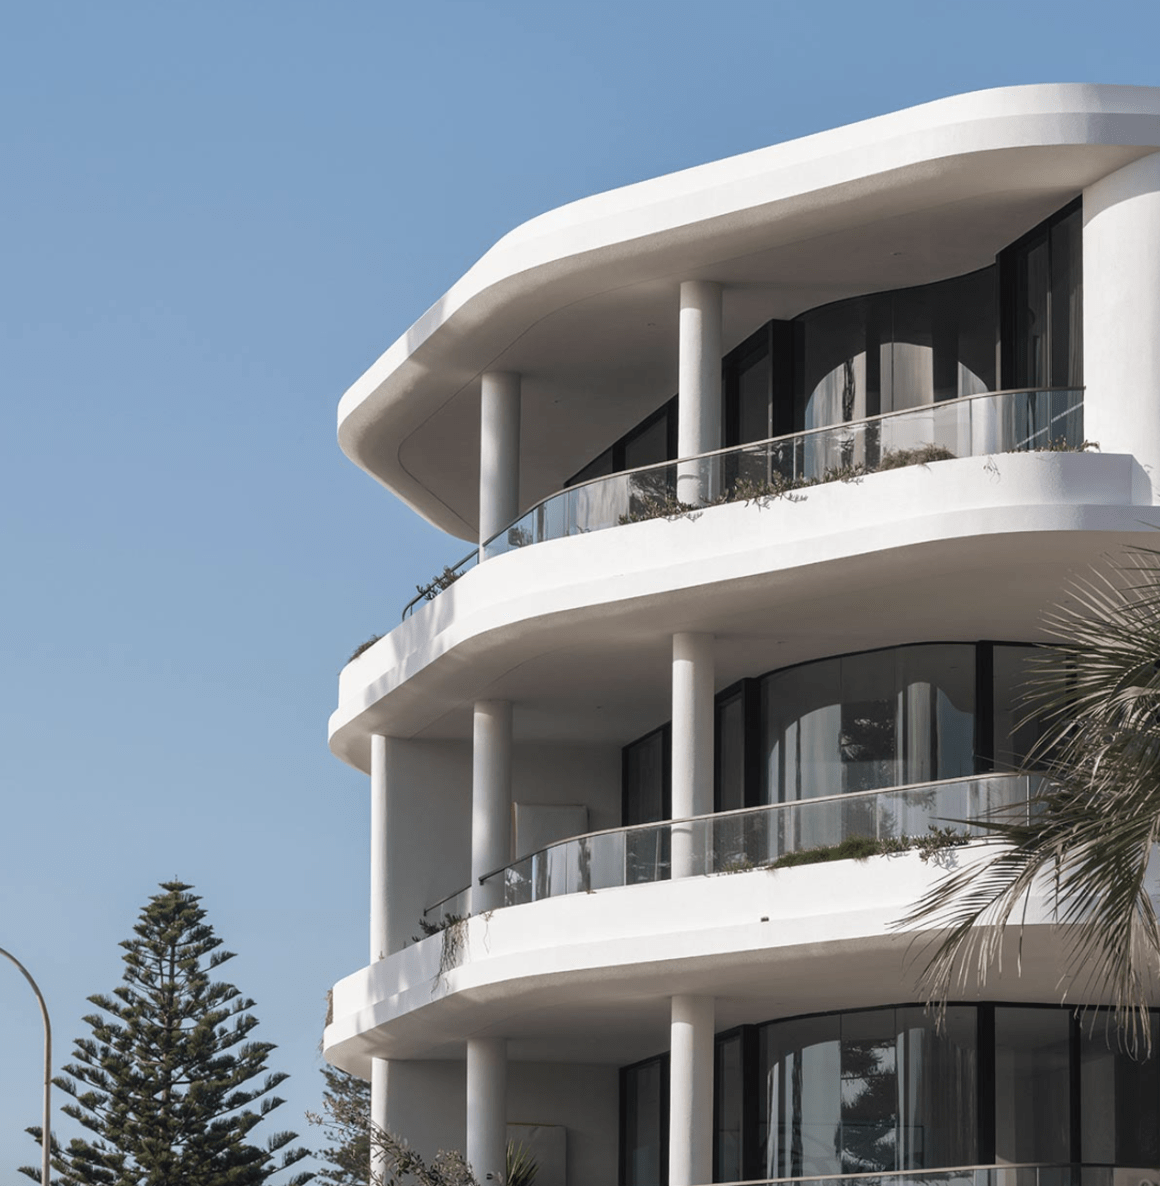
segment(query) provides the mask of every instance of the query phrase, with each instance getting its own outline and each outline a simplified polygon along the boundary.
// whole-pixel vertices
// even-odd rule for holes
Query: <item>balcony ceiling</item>
[[[464,538],[475,538],[477,521],[479,376],[487,369],[512,370],[523,374],[521,502],[527,506],[560,487],[564,480],[676,390],[678,291],[683,279],[708,279],[724,284],[724,346],[729,350],[770,318],[787,318],[831,300],[943,279],[989,265],[999,250],[1105,175],[1160,147],[1160,88],[1052,85],[1000,89],[959,96],[583,199],[528,222],[501,240],[349,389],[339,405],[339,441],[349,457],[437,526]]]

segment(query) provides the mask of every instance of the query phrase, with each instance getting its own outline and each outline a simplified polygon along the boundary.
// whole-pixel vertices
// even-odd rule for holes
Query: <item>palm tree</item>
[[[1114,1020],[1126,1048],[1138,1055],[1150,1053],[1149,1009],[1160,983],[1160,925],[1144,879],[1160,832],[1160,552],[1137,547],[1070,586],[1071,603],[1052,611],[1045,622],[1054,644],[1037,652],[1024,698],[1025,708],[1045,724],[1026,765],[1050,775],[1031,812],[980,820],[994,848],[937,883],[897,925],[936,931],[926,950],[924,985],[930,1003],[941,1008],[954,990],[983,979],[988,968],[997,963],[1007,924],[1022,915],[1032,887],[1047,894],[1066,937],[1066,955],[1080,1002],[1104,1000],[1114,1004]]]

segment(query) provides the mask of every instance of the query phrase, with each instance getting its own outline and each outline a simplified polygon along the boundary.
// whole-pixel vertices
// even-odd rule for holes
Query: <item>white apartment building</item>
[[[539,1186],[680,1186],[858,1175],[959,1186],[1109,1185],[1160,1164],[1160,1066],[1132,1061],[1060,1006],[1063,940],[1040,901],[1032,902],[1021,957],[951,1004],[941,1030],[923,1010],[913,938],[891,925],[969,848],[926,863],[914,852],[775,869],[785,855],[858,837],[888,839],[1027,799],[1036,777],[1019,770],[1035,726],[1016,727],[1023,664],[1068,576],[1160,524],[1160,89],[1040,84],[962,95],[587,198],[526,222],[495,245],[354,384],[339,404],[339,440],[348,457],[423,517],[472,546],[458,573],[343,669],[329,735],[332,752],[370,777],[370,959],[335,987],[325,1057],[372,1082],[374,1119],[424,1152],[463,1148],[481,1181],[500,1179],[508,1134],[530,1141],[541,1159]]]

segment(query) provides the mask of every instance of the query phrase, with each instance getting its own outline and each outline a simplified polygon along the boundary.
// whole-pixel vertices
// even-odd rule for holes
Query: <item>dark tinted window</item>
[[[1002,1007],[995,1009],[995,1113],[996,1157],[999,1162],[1066,1162],[1070,1160],[1070,1064],[1071,1014],[1063,1010]]]
[[[765,1172],[771,1177],[872,1173],[974,1163],[976,1159],[976,1102],[978,1094],[975,1008],[950,1007],[941,1033],[922,1008],[884,1009],[774,1023],[761,1028],[759,1051],[761,1068],[760,1103],[765,1113]]]
[[[1002,253],[1000,259],[1004,293],[1003,380],[1005,387],[1079,387],[1083,385],[1082,328],[1082,210],[1077,204],[1052,217]]]
[[[621,1074],[622,1112],[621,1169],[624,1186],[663,1186],[667,1179],[668,1110],[667,1103],[668,1088],[667,1059],[662,1056],[623,1070]]]
[[[975,647],[963,644],[934,644],[890,649],[817,662],[770,675],[761,680],[764,769],[764,802],[773,803],[965,776],[974,773]]]

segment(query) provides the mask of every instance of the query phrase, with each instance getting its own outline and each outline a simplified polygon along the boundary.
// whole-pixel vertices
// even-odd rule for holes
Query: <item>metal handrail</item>
[[[676,827],[708,821],[722,821],[747,815],[775,812],[829,802],[849,802],[885,794],[929,789],[934,790],[956,784],[1019,778],[1040,779],[1044,776],[1025,772],[996,771],[981,774],[904,784],[855,792],[848,792],[743,808],[691,817],[683,817],[604,829],[557,841],[522,856],[481,875],[478,879],[479,884],[506,871],[512,866],[542,855],[558,846],[612,834],[627,834],[651,829]],[[472,882],[442,898],[424,910],[424,915],[429,915],[448,902],[471,889]]]
[[[459,896],[468,892],[473,887],[469,884],[466,886],[462,887],[441,899],[432,905],[423,910],[423,916],[425,917]]]
[[[482,543],[482,548],[498,539],[521,519],[560,494],[582,489],[587,486],[606,481],[611,477],[620,478],[624,476],[757,448],[796,438],[810,436],[847,427],[851,428],[906,415],[913,415],[924,410],[963,404],[976,400],[998,396],[1045,392],[1084,391],[1083,385],[1071,386],[1045,387],[1029,386],[978,393],[878,414],[857,420],[845,421],[735,445],[688,456],[616,471],[579,482],[544,497],[524,510],[506,527]]]
[[[750,1179],[735,1181],[727,1186],[780,1186],[780,1184],[820,1182],[854,1182],[892,1177],[905,1178],[932,1178],[940,1176],[994,1171],[1112,1169],[1117,1167],[1111,1163],[1091,1162],[1055,1162],[1039,1163],[1035,1162],[1009,1163],[1000,1163],[965,1165],[902,1170],[883,1170],[844,1174],[815,1175],[792,1177]]]
[[[401,620],[405,621],[419,602],[434,599],[439,593],[431,594],[429,585],[427,589],[421,590],[403,608]],[[463,574],[458,571],[466,566],[474,559],[479,560],[481,548],[476,547],[459,561],[444,570],[454,572],[458,576]]]
[[[1030,386],[990,391],[878,414],[857,420],[844,421],[696,454],[616,471],[611,474],[600,475],[563,488],[543,497],[523,510],[508,525],[485,540],[449,569],[460,576],[459,570],[475,559],[482,563],[488,547],[502,537],[524,518],[563,494],[582,490],[613,478],[622,479],[634,475],[717,457],[721,457],[846,428],[855,428],[904,416],[912,416],[925,410],[966,404],[976,400],[1017,394],[1083,391],[1085,387],[1080,386]],[[421,601],[434,599],[428,592],[422,591],[409,601],[402,611],[402,620],[406,619]]]
[[[479,884],[507,870],[513,865],[541,855],[562,845],[610,834],[625,834],[663,827],[671,827],[766,813],[773,813],[801,807],[804,803],[812,805],[838,801],[846,803],[884,794],[937,788],[956,784],[1005,779],[1043,777],[1023,772],[990,772],[981,774],[875,788],[863,791],[843,792],[827,795],[703,814],[698,816],[659,820],[638,824],[606,829],[556,841],[479,876]]]

